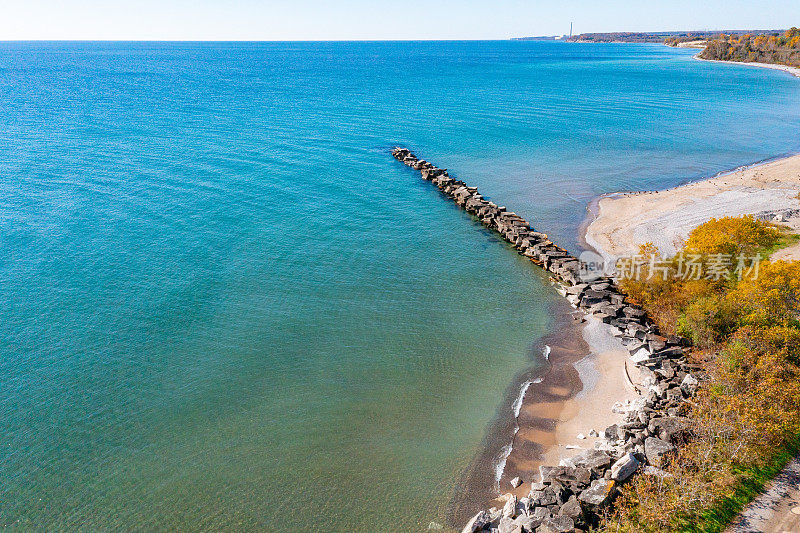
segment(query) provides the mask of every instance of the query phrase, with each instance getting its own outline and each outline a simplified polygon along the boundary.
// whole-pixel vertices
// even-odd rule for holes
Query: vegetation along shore
[[[462,531],[563,532],[596,529],[611,531],[721,531],[797,450],[800,431],[800,354],[796,353],[800,335],[800,238],[800,155],[778,159],[665,191],[621,193],[600,198],[584,227],[584,243],[596,252],[597,265],[587,265],[592,256],[573,257],[515,214],[484,199],[477,190],[400,147],[392,154],[510,242],[519,252],[550,272],[557,289],[576,310],[575,318],[582,322],[587,357],[565,359],[562,391],[526,382],[517,411],[513,445],[506,448],[494,490],[500,494],[468,520]],[[701,43],[707,46],[698,59],[735,62],[763,61],[796,74],[791,65],[800,34],[795,28],[772,36],[724,35]],[[696,46],[697,37],[688,34],[668,44]]]
[[[626,370],[628,361],[635,370],[630,386],[636,391],[647,393],[635,399],[616,403],[610,409],[623,416],[620,422],[590,432],[594,442],[591,448],[576,447],[561,456],[559,464],[540,465],[538,479],[515,477],[502,486],[510,491],[503,497],[503,506],[478,511],[462,530],[471,532],[495,528],[501,531],[570,531],[600,526],[621,486],[639,470],[647,475],[662,476],[660,467],[689,424],[683,415],[686,400],[692,397],[702,376],[693,374],[687,360],[687,341],[677,336],[664,337],[642,308],[621,294],[612,278],[582,272],[580,261],[550,241],[545,234],[535,230],[520,216],[483,198],[476,189],[450,176],[447,171],[418,158],[407,149],[397,148],[392,152],[395,158],[421,173],[423,179],[430,181],[457,204],[513,245],[522,254],[551,273],[560,293],[590,319],[590,328],[604,330],[597,336],[613,337],[613,353]],[[523,488],[521,498],[510,490]]]

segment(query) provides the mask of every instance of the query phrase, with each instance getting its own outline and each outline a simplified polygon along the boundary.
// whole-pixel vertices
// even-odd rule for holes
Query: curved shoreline
[[[476,466],[489,466],[489,473],[475,490],[490,494],[503,487],[503,480],[517,474],[508,484],[514,489],[503,496],[502,511],[496,506],[477,512],[462,530],[469,533],[510,524],[512,519],[527,531],[545,522],[564,531],[597,523],[616,492],[616,484],[624,482],[642,465],[651,462],[645,455],[644,439],[654,439],[669,447],[672,433],[663,433],[661,426],[678,427],[685,423],[679,418],[679,406],[691,393],[680,380],[690,377],[684,338],[660,336],[644,310],[620,293],[613,279],[584,271],[586,264],[549,240],[546,234],[534,230],[524,218],[483,198],[475,189],[403,148],[395,148],[391,153],[398,161],[420,172],[423,179],[431,182],[447,197],[514,246],[517,252],[549,272],[558,293],[578,311],[556,315],[560,320],[577,314],[580,322],[589,321],[581,335],[560,331],[563,345],[581,348],[564,351],[567,357],[555,357],[540,383],[530,385],[533,391],[508,395],[507,408],[511,415],[507,437],[500,439],[499,455],[488,445]],[[650,385],[659,385],[645,399],[627,376],[626,361],[635,354],[634,363]],[[463,504],[464,511],[477,503],[475,492],[466,492],[461,499],[457,490],[455,501]],[[466,514],[457,507],[449,521],[458,525]],[[550,344],[554,356],[563,346]],[[479,481],[482,473],[478,467],[472,480]],[[548,418],[541,416],[549,408],[555,414]],[[498,434],[490,430],[485,443]],[[588,357],[582,343],[591,346]],[[525,380],[510,390],[519,391]],[[461,489],[476,488],[468,482]],[[516,410],[519,397],[523,406]]]
[[[757,62],[746,62],[732,61],[708,59],[699,57],[699,53],[693,56],[693,59],[700,61],[736,65],[750,66],[770,69],[782,71],[795,77],[800,78],[800,68],[787,65]]]
[[[652,242],[669,255],[693,228],[712,218],[750,214],[770,220],[777,219],[796,231],[800,231],[800,222],[792,211],[800,207],[800,154],[793,154],[741,166],[671,188],[644,192],[621,192],[600,196],[592,200],[582,223],[580,239],[608,261],[614,262],[616,257],[636,252],[641,244]],[[800,252],[787,249],[782,254],[791,254]]]
[[[539,464],[545,460],[545,454],[550,447],[549,442],[533,442],[523,438],[519,432],[531,427],[530,420],[526,413],[532,406],[553,398],[552,390],[567,381],[572,397],[584,388],[577,375],[569,370],[575,363],[583,358],[588,350],[581,334],[582,325],[572,318],[572,309],[563,302],[556,300],[550,304],[550,316],[554,317],[550,332],[538,340],[531,347],[532,358],[539,363],[518,375],[509,386],[493,421],[488,427],[479,453],[464,473],[453,494],[447,519],[449,524],[461,526],[474,514],[475,510],[496,501],[509,480],[519,474],[516,463],[522,459]],[[495,477],[498,459],[504,448],[511,445],[500,480]],[[559,416],[559,410],[554,407],[542,413],[543,418],[550,419]],[[541,423],[538,427],[542,433],[554,433],[555,429],[552,424]],[[550,348],[549,360],[545,361],[541,354],[546,347]],[[515,416],[514,407],[520,397],[519,414]],[[531,382],[523,396],[521,390],[527,382]]]

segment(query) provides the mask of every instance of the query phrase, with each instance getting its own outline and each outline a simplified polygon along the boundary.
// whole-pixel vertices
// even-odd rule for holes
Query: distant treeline
[[[732,35],[743,35],[749,33],[767,33],[773,30],[716,30],[714,31],[680,31],[658,32],[623,32],[601,33],[585,33],[566,38],[565,40],[571,41],[588,42],[617,42],[662,43],[669,39],[680,39],[684,41],[707,39],[721,34]],[[774,30],[776,33],[781,30]]]
[[[784,30],[716,30],[712,31],[679,31],[657,32],[622,32],[600,33],[584,33],[572,36],[555,36],[521,37],[515,38],[511,40],[561,40],[577,42],[626,42],[649,43],[662,43],[668,40],[680,39],[680,42],[709,39],[722,34],[736,36],[748,34],[773,33],[779,34]]]
[[[781,64],[800,67],[800,29],[794,27],[783,32],[768,32],[757,34],[750,33],[742,35],[721,34],[709,41],[705,49],[699,54],[702,59]]]

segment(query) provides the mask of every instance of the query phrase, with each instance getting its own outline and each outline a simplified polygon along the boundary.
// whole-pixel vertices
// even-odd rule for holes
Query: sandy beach
[[[558,465],[562,459],[574,456],[584,450],[593,448],[596,440],[592,433],[602,434],[604,429],[613,424],[623,422],[624,415],[614,411],[615,404],[639,397],[634,387],[639,375],[632,365],[625,365],[629,354],[609,326],[592,317],[587,317],[584,323],[574,319],[574,325],[550,341],[552,367],[541,376],[541,381],[530,386],[523,400],[517,421],[519,426],[499,484],[500,497],[491,501],[494,506],[503,506],[502,495],[510,492],[519,497],[526,496],[530,490],[530,484],[539,480],[539,465]],[[520,477],[524,483],[515,489],[509,483],[515,477]]]
[[[561,323],[560,333],[546,340],[552,349],[551,366],[541,377],[542,382],[532,384],[524,397],[517,420],[518,429],[499,484],[500,495],[510,492],[519,497],[526,495],[531,483],[538,480],[538,467],[543,464],[556,465],[563,459],[594,447],[593,433],[601,434],[606,427],[622,421],[623,415],[615,412],[614,405],[637,399],[638,370],[629,361],[628,352],[608,326],[589,316],[584,322]],[[640,244],[652,242],[671,254],[693,228],[713,217],[765,213],[784,217],[782,224],[800,232],[800,154],[765,163],[743,168],[711,178],[663,191],[640,193],[620,193],[601,198],[590,206],[590,216],[585,225],[585,243],[609,259],[636,252]],[[800,245],[778,251],[773,258],[800,258]],[[518,475],[524,482],[514,490],[509,481]],[[503,505],[502,497],[492,501],[493,505]],[[565,316],[569,311],[559,310]]]
[[[750,66],[783,71],[796,77],[800,77],[800,68],[785,65],[765,63],[755,62],[729,61],[713,60],[705,59],[695,55],[694,59],[701,61],[707,61],[717,63],[721,63],[743,66]],[[690,46],[693,48],[696,46]]]
[[[589,214],[594,219],[588,224],[584,241],[609,261],[626,254],[636,253],[641,244],[653,242],[663,253],[672,254],[693,228],[714,217],[737,216],[748,214],[769,213],[780,223],[800,232],[800,215],[796,212],[800,207],[800,154],[740,169],[708,179],[657,192],[620,193],[601,198],[596,204],[596,213]],[[800,246],[796,245],[778,252],[772,258],[800,259]]]
[[[527,496],[532,482],[539,481],[539,465],[557,465],[562,458],[570,457],[594,446],[595,438],[590,436],[592,429],[601,434],[606,427],[622,421],[623,415],[612,411],[616,403],[634,399],[637,395],[633,385],[626,375],[627,350],[613,334],[611,328],[595,318],[589,317],[584,321],[579,318],[582,314],[563,301],[552,310],[557,318],[553,333],[543,338],[541,347],[549,347],[549,366],[536,374],[522,376],[515,383],[501,412],[510,411],[518,390],[526,380],[532,380],[522,400],[516,422],[519,430],[513,435],[514,421],[502,416],[488,434],[493,441],[486,443],[485,449],[461,484],[461,489],[454,499],[451,519],[452,523],[462,523],[474,513],[475,506],[483,502],[496,506],[503,506],[502,496],[510,492],[519,497]],[[494,478],[498,455],[509,442],[513,443],[498,484]],[[515,490],[509,483],[516,476],[524,481]],[[638,375],[632,365],[628,365],[627,372],[636,382]]]

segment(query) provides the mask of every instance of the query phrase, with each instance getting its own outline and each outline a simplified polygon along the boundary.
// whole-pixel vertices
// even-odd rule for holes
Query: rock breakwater
[[[391,152],[397,160],[418,171],[444,194],[490,229],[498,233],[521,254],[551,273],[560,293],[575,307],[607,324],[628,350],[630,363],[639,367],[642,379],[638,386],[640,398],[616,407],[625,417],[625,422],[608,427],[592,449],[562,460],[558,466],[541,466],[535,480],[513,479],[510,488],[515,488],[525,481],[531,482],[528,496],[519,498],[510,493],[504,496],[505,504],[502,509],[494,508],[479,511],[463,528],[463,532],[490,531],[500,533],[550,533],[587,531],[598,525],[602,517],[609,509],[620,486],[636,475],[666,476],[663,468],[691,428],[686,413],[686,400],[696,392],[701,377],[687,361],[688,344],[682,337],[662,337],[643,309],[627,300],[612,277],[598,277],[584,282],[580,260],[552,242],[545,233],[535,230],[520,216],[484,198],[477,189],[450,176],[447,171],[417,157],[408,149],[396,148]]]

